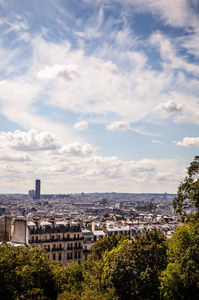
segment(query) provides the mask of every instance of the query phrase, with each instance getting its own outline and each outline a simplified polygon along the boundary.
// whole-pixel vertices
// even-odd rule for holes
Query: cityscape
[[[199,130],[199,0],[44,0],[14,1],[0,0],[0,232],[0,300],[167,300],[194,300],[199,298]]]
[[[39,245],[46,250],[54,260],[66,264],[72,261],[82,263],[91,253],[91,247],[98,239],[108,236],[120,234],[132,237],[137,234],[142,234],[150,231],[155,228],[170,238],[181,223],[177,220],[177,216],[173,209],[172,201],[176,194],[145,194],[117,193],[91,193],[69,194],[42,194],[42,181],[39,179],[35,179],[35,190],[29,190],[27,195],[21,194],[0,195],[0,238],[1,242],[7,241],[16,245],[19,244],[32,246]]]

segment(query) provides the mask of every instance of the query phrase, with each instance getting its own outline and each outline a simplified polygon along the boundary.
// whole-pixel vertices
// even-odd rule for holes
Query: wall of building
[[[12,219],[9,217],[1,217],[0,220],[0,241],[10,241],[11,235],[11,223]]]
[[[12,238],[12,242],[25,244],[27,241],[27,231],[26,220],[24,219],[15,219],[14,224],[14,230]]]

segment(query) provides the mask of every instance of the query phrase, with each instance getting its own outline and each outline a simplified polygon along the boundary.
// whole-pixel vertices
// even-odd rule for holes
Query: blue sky
[[[0,193],[25,193],[34,187],[34,180],[39,177],[42,181],[42,193],[117,192],[175,193],[179,184],[185,177],[187,167],[198,153],[199,141],[198,127],[199,117],[199,0],[158,0],[78,0],[8,1],[0,0],[0,163],[1,167],[0,182]]]

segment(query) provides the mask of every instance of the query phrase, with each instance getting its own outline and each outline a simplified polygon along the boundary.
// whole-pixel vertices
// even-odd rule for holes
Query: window
[[[61,259],[61,253],[59,253],[59,262]]]
[[[76,234],[74,234],[74,239],[76,239]]]
[[[38,242],[38,236],[34,237],[37,239],[34,241]]]
[[[81,252],[78,252],[78,258],[81,258]]]
[[[77,252],[75,252],[75,260],[77,257]]]
[[[34,236],[31,237],[31,242],[34,243]]]
[[[60,235],[57,236],[58,241],[60,241]]]
[[[72,253],[68,253],[67,255],[67,259],[70,260],[72,260],[73,256]]]
[[[56,257],[54,253],[53,256],[53,260],[56,260]]]
[[[59,244],[59,248],[61,251],[62,248],[62,244]]]
[[[51,236],[52,241],[54,241],[54,235]]]

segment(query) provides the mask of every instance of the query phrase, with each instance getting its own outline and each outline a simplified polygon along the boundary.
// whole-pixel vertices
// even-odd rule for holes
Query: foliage
[[[128,245],[130,241],[128,239],[124,239],[117,247],[113,248],[110,252],[106,251],[104,257],[103,269],[102,278],[102,282],[103,286],[107,288],[107,287],[111,287],[110,277],[110,273],[111,267],[113,263],[115,258],[119,253],[123,253]]]
[[[102,259],[106,251],[110,251],[119,244],[123,242],[125,240],[129,240],[131,239],[130,236],[124,236],[120,234],[116,235],[111,235],[113,236],[104,237],[103,239],[99,239],[96,243],[95,242],[91,249],[92,253],[91,257],[92,257],[93,260],[98,260]]]
[[[161,285],[161,294],[163,299],[176,300],[184,300],[199,299],[199,223],[191,224],[191,223],[187,226],[181,226],[177,228],[175,233],[169,245],[168,254],[168,264],[166,270],[162,272],[160,279]]]
[[[166,265],[166,253],[167,245],[165,237],[156,230],[152,230],[154,231],[147,233],[142,236],[137,236],[134,241],[128,244],[124,251],[118,253],[114,259],[111,267],[109,271],[110,277],[110,282],[112,283],[115,293],[120,300],[147,299],[159,299],[159,276],[161,271],[165,269]]]
[[[1,281],[0,290],[0,299],[10,299],[8,300],[16,299],[22,299],[26,300],[31,299],[43,300],[50,299],[57,299],[57,295],[64,290],[70,291],[74,286],[77,290],[81,288],[81,281],[83,280],[82,267],[76,264],[64,266],[50,259],[44,250],[40,247],[28,248],[30,247],[15,247],[5,244],[0,247],[0,277]]]
[[[110,300],[114,299],[113,291],[114,290],[109,287],[105,287],[102,280],[102,276],[104,272],[104,262],[101,260],[97,261],[93,261],[91,258],[83,263],[84,272],[85,280],[83,286],[82,300],[91,299],[96,300],[94,299],[105,300]]]
[[[1,280],[0,293],[0,299],[56,299],[57,292],[56,289],[56,283],[52,275],[52,270],[54,263],[53,261],[49,261],[49,259],[45,253],[41,248],[34,248],[30,249],[27,247],[22,248],[20,247],[14,247],[6,244],[0,247],[0,276]]]
[[[186,221],[187,217],[187,210],[191,207],[195,209],[195,212],[198,217],[199,215],[199,163],[199,156],[196,156],[193,161],[188,168],[188,172],[187,170],[188,175],[184,180],[179,186],[178,190],[177,195],[178,196],[173,199],[173,204],[175,211],[180,215],[182,222]]]
[[[113,296],[113,291],[110,289],[105,290],[102,285],[101,282],[101,278],[103,270],[103,262],[101,261],[94,261],[90,259],[84,261],[82,265],[84,280],[81,284],[81,289],[73,288],[64,292],[58,296],[58,300],[70,300],[68,299],[74,300],[78,299],[79,300],[88,300],[86,299],[93,300],[110,300],[114,299]]]

